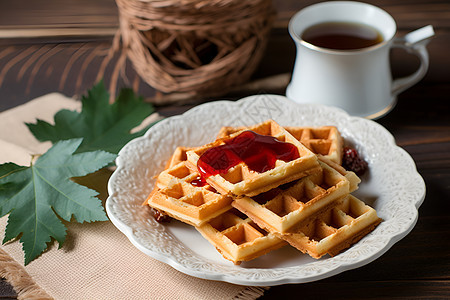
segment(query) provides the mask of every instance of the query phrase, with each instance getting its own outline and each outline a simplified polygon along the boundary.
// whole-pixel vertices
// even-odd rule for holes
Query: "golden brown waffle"
[[[240,196],[245,195],[250,196],[257,195],[281,185],[320,171],[317,156],[302,144],[287,131],[282,127],[272,120],[267,121],[247,128],[248,129],[262,135],[272,136],[281,141],[293,144],[298,150],[299,158],[286,162],[278,160],[274,168],[264,172],[260,173],[253,171],[245,164],[241,163],[229,169],[226,174],[212,175],[206,178],[206,181],[219,192],[223,194],[229,194],[235,196]],[[239,135],[242,132],[236,132],[222,139],[219,139],[214,142],[201,147],[196,148],[187,152],[188,166],[193,170],[197,170],[197,163],[202,154],[210,149],[221,145]]]
[[[342,162],[343,148],[343,140],[337,128],[333,126],[324,126],[320,127],[285,127],[288,132],[289,132],[304,145],[314,153],[319,154],[339,164],[343,163]]]
[[[177,147],[172,155],[166,164],[165,169],[167,169],[176,165],[179,163],[187,160],[187,151],[188,151],[194,148],[192,148],[179,146],[180,147]]]
[[[282,233],[287,232],[290,228],[304,224],[313,219],[319,214],[339,204],[349,192],[350,183],[347,178],[325,163],[321,162],[322,171],[299,180],[283,190],[260,195],[256,197],[246,197],[236,198],[232,204],[236,208],[248,216],[261,227],[271,232],[275,232]]]
[[[333,161],[338,164],[342,164],[343,146],[343,139],[338,130],[335,126],[323,126],[319,127],[284,127],[288,132],[315,154],[319,154]],[[249,127],[222,127],[217,137],[218,138],[224,138],[240,131],[244,130]]]
[[[169,167],[159,174],[156,180],[155,186],[160,189],[162,189],[181,181],[186,181],[189,183],[194,182],[195,185],[195,180],[200,178],[198,173],[190,170],[186,165],[186,160],[182,160],[174,165],[169,164],[179,161],[172,159],[168,162]],[[208,185],[204,188],[210,188]]]
[[[200,186],[196,184],[199,174],[190,170],[186,167],[185,162],[181,162],[176,165],[163,171],[158,177],[157,182],[157,187],[149,196],[146,203],[153,208],[159,210],[176,219],[195,226],[199,226],[212,218],[217,216],[231,208],[232,198],[226,195],[221,195],[208,185],[204,185]]]
[[[313,221],[286,233],[276,233],[276,235],[290,243],[291,245],[315,258],[319,258],[328,253],[329,255],[334,256],[353,245],[370,232],[382,221],[377,215],[376,211],[352,195],[347,195],[341,203],[332,209],[324,212]]]
[[[361,180],[353,171],[349,171],[344,168],[340,165],[336,163],[328,158],[319,154],[317,155],[319,160],[325,163],[329,166],[333,168],[338,172],[345,177],[346,177],[349,182],[349,191],[350,193],[358,189],[359,184]]]
[[[196,228],[222,255],[225,258],[231,261],[235,264],[239,264],[244,261],[248,261],[265,254],[288,244],[284,241],[273,234],[265,231],[259,227],[250,219],[235,209],[231,209],[206,223]]]
[[[174,166],[183,161],[186,161],[187,157],[186,152],[193,148],[183,147],[182,148],[181,146],[176,148],[172,155],[166,163],[164,170],[166,170]],[[151,193],[152,194],[157,192],[160,188],[164,188],[167,184],[168,183],[162,183],[162,184],[157,181],[154,188]],[[148,203],[149,196],[142,205],[147,205]]]

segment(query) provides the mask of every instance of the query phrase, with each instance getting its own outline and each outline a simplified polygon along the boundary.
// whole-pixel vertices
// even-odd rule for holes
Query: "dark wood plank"
[[[16,0],[14,1],[1,1],[0,6],[0,29],[25,28],[66,28],[70,27],[85,28],[118,28],[118,10],[114,0],[98,0],[94,1],[84,0],[52,0],[38,1]],[[437,28],[450,27],[450,21],[448,14],[450,7],[450,3],[445,0],[426,1],[422,0],[370,0],[365,2],[381,7],[391,14],[396,20],[400,29],[412,29],[422,26],[426,23],[430,23]],[[289,20],[295,12],[309,5],[319,2],[312,0],[273,0],[277,13],[275,28],[285,28]]]
[[[92,29],[99,28],[118,28],[118,11],[114,0],[98,0],[94,1],[86,0],[52,0],[38,1],[16,0],[14,1],[2,1],[0,4],[0,29],[34,29],[75,28],[88,28]]]
[[[266,292],[263,297],[257,299],[281,299],[289,297],[298,297],[302,299],[448,299],[450,288],[449,282],[435,281],[412,281],[404,280],[386,281],[382,280],[365,283],[359,282],[333,282],[329,280],[325,280],[300,286],[291,286],[273,287]]]

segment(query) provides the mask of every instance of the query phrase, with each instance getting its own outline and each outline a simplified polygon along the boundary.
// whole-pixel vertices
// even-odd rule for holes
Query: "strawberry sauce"
[[[297,147],[289,143],[280,141],[273,137],[259,134],[252,131],[244,131],[239,135],[219,146],[209,149],[202,154],[197,162],[197,166],[202,179],[206,178],[213,175],[224,174],[231,168],[242,162],[243,162],[252,170],[261,173],[273,169],[277,160],[282,160],[286,162],[299,158],[299,153]]]

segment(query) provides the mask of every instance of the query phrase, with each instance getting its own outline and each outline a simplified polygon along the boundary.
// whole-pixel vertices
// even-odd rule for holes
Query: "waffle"
[[[353,171],[349,171],[344,168],[340,165],[326,157],[319,154],[317,155],[319,160],[325,163],[329,166],[333,168],[338,172],[345,177],[346,177],[349,182],[349,193],[351,193],[358,189],[361,180]]]
[[[186,157],[186,152],[192,148],[183,147],[179,146],[181,147],[177,147],[169,159],[166,163],[164,170],[166,170],[174,166],[183,161],[186,161],[187,155]],[[167,184],[167,182],[165,183],[160,182],[156,181],[155,186],[150,195],[144,202],[143,205],[147,205],[149,199],[152,194],[156,193],[160,188],[164,188]],[[159,177],[158,175],[157,178]]]
[[[174,218],[194,226],[200,226],[205,222],[217,216],[231,208],[232,198],[226,195],[221,195],[208,185],[196,185],[199,174],[186,167],[185,161],[183,161],[165,170],[158,176],[156,187],[149,196],[146,203],[153,208],[162,211],[166,214]]]
[[[370,232],[382,221],[377,215],[376,211],[352,195],[348,195],[341,203],[332,209],[324,212],[313,221],[287,233],[274,233],[291,244],[291,245],[317,259],[328,253],[329,255],[334,256],[353,245]]]
[[[179,163],[187,160],[187,151],[188,151],[194,148],[184,147],[178,146],[180,147],[177,147],[170,158],[167,162],[165,168],[166,169],[170,168],[178,164]]]
[[[282,186],[279,190],[272,191],[255,197],[248,197],[236,198],[232,205],[247,215],[260,226],[271,232],[276,232],[283,233],[288,231],[291,227],[306,223],[314,218],[317,214],[336,206],[349,192],[350,184],[347,178],[325,163],[321,161],[322,171],[299,180],[295,183],[291,183],[284,191]]]
[[[230,260],[237,265],[244,261],[248,261],[288,244],[288,243],[272,234],[265,231],[259,227],[250,219],[235,209],[231,209],[206,223],[196,228],[222,255],[226,259]]]
[[[165,170],[172,167],[181,162],[186,160],[186,152],[192,148],[182,147],[177,147],[174,152],[170,158],[166,163],[164,170],[165,168]],[[151,207],[154,217],[158,222],[163,222],[168,221],[171,219],[170,218],[164,211]],[[153,195],[159,191],[161,184],[158,184],[158,182],[156,182],[155,186],[151,193],[146,199],[143,204],[144,205],[148,205],[148,201]]]
[[[247,165],[242,162],[231,168],[224,174],[220,174],[208,176],[205,180],[220,193],[236,196],[253,196],[267,191],[278,186],[320,171],[317,156],[292,136],[289,132],[272,120],[270,120],[248,128],[247,129],[259,134],[274,137],[278,140],[292,144],[297,148],[299,154],[299,158],[286,162],[278,160],[274,168],[261,173],[251,170]],[[243,131],[239,131],[226,137],[219,139],[214,142],[187,152],[188,167],[193,170],[197,170],[197,164],[202,154],[210,149],[221,145],[239,135]],[[220,161],[220,157],[216,160]]]
[[[323,126],[321,127],[284,127],[288,132],[315,154],[319,154],[332,161],[340,165],[342,163],[343,147],[343,139],[335,126]],[[248,127],[222,127],[217,137],[218,139],[224,138],[238,132],[246,129]]]
[[[335,162],[340,165],[342,163],[343,147],[343,140],[337,128],[333,126],[324,126],[320,127],[285,127],[288,132],[289,132],[304,145],[314,153],[319,154]]]
[[[162,189],[178,181],[182,181],[184,179],[188,180],[191,182],[198,178],[199,178],[199,174],[188,169],[185,164],[187,159],[186,153],[188,148],[182,147],[177,147],[173,154],[166,164],[166,168],[157,177],[155,185],[156,188]]]

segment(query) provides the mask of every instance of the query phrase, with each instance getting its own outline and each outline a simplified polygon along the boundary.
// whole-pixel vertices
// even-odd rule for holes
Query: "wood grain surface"
[[[430,69],[422,81],[399,96],[397,105],[391,113],[377,121],[393,134],[398,145],[407,151],[413,158],[426,183],[427,191],[425,200],[419,211],[418,223],[408,236],[396,244],[385,254],[375,261],[363,267],[312,283],[285,285],[270,288],[261,299],[281,299],[285,297],[305,299],[450,299],[450,84],[450,1],[400,0],[367,1],[383,8],[396,19],[400,35],[429,24],[433,25],[437,36],[429,43]],[[117,89],[129,85],[150,100],[161,95],[138,77],[129,61],[116,78],[112,77],[120,54],[116,52],[109,58],[113,36],[118,27],[117,8],[113,0],[48,0],[34,1],[17,0],[0,2],[0,111],[8,109],[50,92],[60,92],[70,96],[80,95],[96,81],[101,73],[108,88],[115,79]],[[293,66],[295,55],[295,47],[287,31],[288,21],[295,12],[318,1],[274,0],[278,15],[264,57],[252,80],[259,80],[270,77],[277,80],[274,85],[262,85],[239,87],[232,93],[222,96],[223,99],[234,99],[257,93],[269,93],[284,94],[285,85]],[[419,63],[414,56],[396,49],[392,54],[392,71],[395,77],[412,73]],[[159,112],[164,116],[178,115],[204,99],[197,99],[187,105],[158,105]],[[15,298],[15,294],[5,281],[0,281],[0,298]]]

